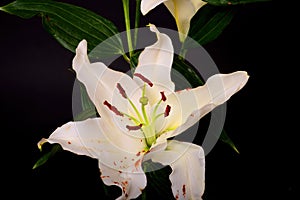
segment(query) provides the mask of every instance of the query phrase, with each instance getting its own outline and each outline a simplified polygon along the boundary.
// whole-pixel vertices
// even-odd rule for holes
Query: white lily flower
[[[190,26],[190,22],[192,18],[202,6],[203,6],[208,2],[205,2],[201,0],[142,0],[141,3],[141,8],[140,8],[143,15],[145,15],[151,10],[162,3],[166,6],[171,13],[175,19],[177,26],[179,34],[180,41],[183,42],[187,36],[189,31]]]
[[[110,69],[102,63],[90,63],[87,54],[87,44],[85,40],[81,41],[76,50],[76,55],[73,61],[73,67],[79,80],[86,86],[88,94],[96,107],[101,117],[77,122],[70,122],[55,130],[48,139],[41,139],[39,145],[45,142],[54,143],[59,143],[63,149],[81,155],[85,155],[99,160],[102,181],[107,185],[115,185],[121,187],[122,195],[117,199],[132,199],[138,197],[146,186],[147,182],[145,174],[142,168],[142,162],[151,159],[164,165],[170,165],[173,171],[170,175],[173,194],[176,199],[200,199],[204,191],[205,167],[205,156],[202,148],[194,144],[167,139],[179,134],[194,124],[203,116],[219,105],[223,103],[246,84],[248,77],[246,72],[240,71],[229,74],[217,74],[208,79],[204,86],[175,92],[174,87],[170,74],[173,58],[173,48],[171,40],[168,36],[159,32],[153,24],[149,28],[156,33],[158,41],[145,49],[140,55],[138,65],[132,78],[126,74]]]

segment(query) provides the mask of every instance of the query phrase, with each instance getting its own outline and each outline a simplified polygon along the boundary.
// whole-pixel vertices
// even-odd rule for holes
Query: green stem
[[[140,23],[140,8],[141,0],[136,0],[136,4],[135,17],[135,23],[134,38],[134,48],[136,47],[137,43],[138,28]]]
[[[142,200],[147,200],[147,198],[146,191],[143,191],[142,194],[141,198],[142,196]]]
[[[183,61],[184,59],[185,61],[186,52],[187,54],[187,49],[185,47],[185,43],[182,43],[180,51],[178,58]]]
[[[128,48],[129,52],[129,56],[131,59],[133,51],[131,35],[130,28],[130,23],[129,6],[129,0],[122,0],[123,4],[124,13],[125,21],[127,36]]]
[[[130,58],[127,58],[129,57],[125,54],[123,54],[123,58],[124,58],[126,62],[130,64]]]

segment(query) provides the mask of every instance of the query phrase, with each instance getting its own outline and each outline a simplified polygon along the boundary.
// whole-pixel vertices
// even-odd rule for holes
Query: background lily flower
[[[207,3],[203,1],[199,0],[142,0],[141,3],[141,11],[143,15],[145,15],[151,10],[162,3],[164,3],[173,16],[175,18],[179,34],[180,41],[183,42],[187,36],[189,31],[190,25],[190,21],[199,9]]]
[[[132,78],[126,74],[110,69],[101,62],[90,63],[87,54],[87,44],[85,40],[81,41],[76,50],[76,55],[72,62],[78,78],[85,86],[89,95],[101,117],[77,122],[69,122],[53,132],[48,139],[41,139],[39,146],[45,142],[54,143],[59,143],[64,149],[80,155],[85,155],[99,160],[99,166],[103,182],[108,185],[115,185],[121,187],[122,195],[117,199],[132,199],[138,197],[146,186],[147,182],[145,174],[142,168],[142,162],[149,160],[171,166],[172,170],[170,177],[174,197],[178,199],[200,199],[204,192],[205,172],[205,156],[202,147],[190,143],[168,139],[181,133],[190,127],[211,110],[226,101],[246,84],[248,77],[246,72],[240,71],[229,74],[218,74],[209,78],[204,86],[175,92],[175,86],[171,79],[170,73],[173,59],[173,48],[171,40],[168,36],[158,31],[154,25],[150,25],[150,30],[156,33],[158,41],[145,49],[140,55],[138,65]]]

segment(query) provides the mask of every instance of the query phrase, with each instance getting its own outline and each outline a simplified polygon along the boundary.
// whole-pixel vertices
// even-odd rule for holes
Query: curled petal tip
[[[243,77],[245,81],[244,80],[245,84],[248,80],[250,76],[249,75],[246,71],[239,71],[239,72]]]
[[[86,53],[87,51],[87,42],[84,38],[78,45],[76,49],[76,53]]]
[[[42,145],[47,142],[48,142],[47,139],[43,138],[37,143],[37,145],[39,150],[42,151]]]
[[[89,60],[87,54],[87,41],[84,39],[80,41],[76,49],[76,55],[73,60],[73,68],[78,74],[78,70],[85,64],[89,64]]]
[[[148,26],[152,32],[158,33],[159,32],[155,25],[150,23],[146,26]]]
[[[166,1],[168,0],[142,0],[140,6],[140,10],[143,15],[147,15],[146,14],[157,6]]]

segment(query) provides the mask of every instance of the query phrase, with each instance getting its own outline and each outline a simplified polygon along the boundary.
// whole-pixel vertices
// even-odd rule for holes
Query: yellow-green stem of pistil
[[[130,104],[134,110],[138,118],[136,118],[132,116],[125,113],[121,113],[133,120],[134,122],[137,126],[142,125],[141,128],[142,131],[146,140],[147,146],[150,148],[152,144],[156,141],[156,136],[155,123],[158,118],[164,115],[164,113],[156,114],[158,108],[162,101],[161,99],[157,104],[156,104],[152,114],[150,120],[149,119],[146,110],[146,105],[148,105],[148,99],[145,94],[146,94],[146,84],[144,84],[142,92],[142,96],[140,99],[142,114],[139,112],[137,108],[133,103],[127,96],[127,98]]]

